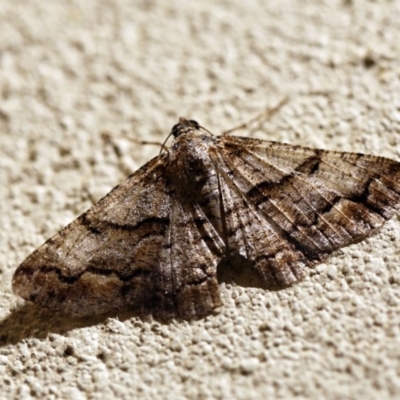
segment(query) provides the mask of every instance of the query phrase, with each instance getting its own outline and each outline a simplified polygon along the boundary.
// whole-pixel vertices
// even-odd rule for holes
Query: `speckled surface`
[[[353,399],[400,398],[400,224],[398,215],[370,239],[342,250],[312,271],[305,281],[289,289],[273,292],[221,283],[224,306],[219,314],[200,321],[164,325],[124,313],[82,320],[52,315],[18,299],[10,292],[13,269],[34,249],[160,150],[156,147],[135,145],[129,138],[162,141],[180,115],[195,119],[216,134],[241,122],[290,95],[290,103],[256,132],[258,137],[329,149],[373,153],[400,160],[400,4],[396,2],[330,1],[229,2],[139,1],[33,1],[28,2],[0,1],[0,337],[0,399],[130,399],[134,398],[197,399],[218,398],[255,399],[263,398]]]

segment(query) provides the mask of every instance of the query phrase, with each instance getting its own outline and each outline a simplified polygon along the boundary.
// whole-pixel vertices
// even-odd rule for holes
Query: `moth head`
[[[171,135],[172,135],[176,138],[181,135],[189,132],[193,130],[193,129],[198,130],[200,129],[200,126],[197,121],[192,120],[188,120],[184,118],[181,117],[178,123],[174,125],[171,131]]]

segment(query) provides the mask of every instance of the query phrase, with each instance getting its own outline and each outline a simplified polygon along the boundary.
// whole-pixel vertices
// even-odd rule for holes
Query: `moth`
[[[13,290],[19,296],[56,312],[78,315],[100,314],[126,307],[161,318],[191,319],[206,316],[221,305],[216,266],[223,260],[238,256],[259,274],[265,287],[284,287],[294,284],[304,277],[306,268],[313,266],[335,250],[366,237],[393,216],[400,203],[400,163],[386,158],[353,153],[328,151],[257,139],[227,135],[215,136],[194,121],[181,118],[172,129],[173,143],[169,149],[154,158],[113,189],[96,204],[33,252],[17,269],[13,278]]]

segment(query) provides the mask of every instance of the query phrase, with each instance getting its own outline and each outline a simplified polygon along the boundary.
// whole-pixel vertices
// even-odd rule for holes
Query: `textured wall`
[[[344,248],[312,271],[307,279],[292,288],[274,292],[225,284],[220,285],[225,306],[220,314],[198,321],[164,325],[125,314],[81,320],[52,315],[23,302],[11,293],[11,277],[17,265],[34,249],[159,151],[158,147],[137,145],[128,138],[163,141],[180,115],[195,119],[216,134],[240,123],[289,95],[291,102],[257,132],[257,137],[329,149],[371,153],[399,159],[400,101],[400,2],[334,1],[209,1],[195,2],[173,1],[1,1],[0,5],[0,399],[59,398],[85,399],[118,398],[221,398],[254,399],[268,395],[274,398],[393,398],[400,395],[400,249],[398,216],[392,220],[378,233],[364,242]]]

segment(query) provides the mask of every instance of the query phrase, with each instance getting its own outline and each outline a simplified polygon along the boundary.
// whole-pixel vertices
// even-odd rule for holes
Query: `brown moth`
[[[23,298],[54,311],[77,315],[99,314],[125,307],[131,307],[157,317],[186,319],[203,317],[221,305],[217,276],[217,267],[220,261],[236,255],[246,260],[259,275],[266,287],[285,287],[302,279],[305,270],[335,250],[365,237],[392,217],[400,202],[400,163],[385,158],[368,155],[320,150],[263,140],[225,135],[215,137],[193,120],[180,119],[171,131],[175,141],[168,150],[152,159],[83,214],[33,252],[16,270],[13,280],[13,291]]]

